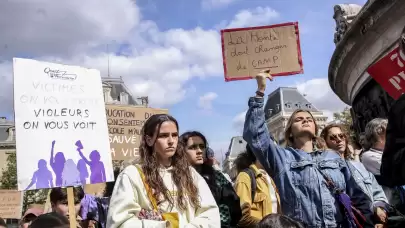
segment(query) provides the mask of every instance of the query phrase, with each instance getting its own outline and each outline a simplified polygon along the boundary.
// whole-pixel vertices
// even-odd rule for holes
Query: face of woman
[[[315,135],[315,123],[313,117],[307,112],[299,112],[295,114],[293,118],[293,122],[291,126],[291,132],[293,137],[309,136],[312,137]]]
[[[334,150],[342,154],[343,154],[346,149],[346,140],[343,133],[340,128],[336,127],[333,127],[328,130],[326,139],[326,143],[329,148]]]
[[[154,137],[156,138],[154,146],[154,150],[156,154],[157,153],[160,160],[165,161],[169,160],[175,153],[177,148],[179,135],[178,136],[178,131],[177,127],[175,123],[171,121],[167,121],[162,123],[160,129],[157,129],[157,130]]]
[[[206,146],[202,138],[198,136],[193,136],[188,139],[186,149],[189,162],[193,165],[200,165],[204,163],[204,159],[206,156]]]

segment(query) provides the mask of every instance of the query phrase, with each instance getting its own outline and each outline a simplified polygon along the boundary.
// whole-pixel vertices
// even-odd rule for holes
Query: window
[[[286,103],[285,104],[286,109],[287,108],[291,108],[291,104],[292,103],[288,102]]]

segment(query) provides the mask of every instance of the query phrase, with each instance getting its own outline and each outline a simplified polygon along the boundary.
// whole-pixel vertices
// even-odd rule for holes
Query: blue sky
[[[240,134],[248,97],[255,93],[255,80],[224,82],[220,43],[219,30],[227,26],[255,26],[298,21],[300,28],[301,45],[305,74],[277,78],[268,87],[268,93],[280,86],[297,86],[317,108],[323,110],[329,115],[336,111],[342,110],[345,106],[330,90],[327,79],[329,61],[335,47],[333,40],[335,25],[333,18],[333,5],[347,2],[335,0],[269,0],[265,1],[247,0],[117,0],[113,1],[107,0],[72,0],[68,2],[51,1],[40,3],[12,4],[7,1],[0,10],[0,20],[11,22],[0,25],[2,33],[0,37],[0,77],[4,83],[0,84],[0,115],[12,116],[11,58],[16,56],[84,66],[99,69],[103,76],[107,76],[107,59],[110,59],[110,72],[113,77],[122,76],[134,95],[139,96],[149,95],[152,107],[168,108],[170,113],[179,120],[181,132],[188,130],[199,130],[207,136],[218,157],[222,148],[224,153],[232,137]],[[363,5],[367,0],[352,0],[348,3]]]
[[[301,43],[304,65],[304,74],[287,77],[279,77],[269,85],[268,93],[279,86],[293,86],[314,79],[326,79],[329,61],[334,49],[333,37],[336,23],[333,19],[333,6],[343,1],[300,1],[296,0],[272,1],[235,1],[227,6],[214,9],[202,9],[200,1],[190,1],[182,0],[175,4],[170,4],[166,1],[159,1],[140,0],[139,4],[144,13],[144,18],[155,21],[161,29],[183,28],[190,29],[199,26],[205,29],[212,29],[221,21],[230,21],[242,10],[247,10],[259,7],[269,7],[277,12],[279,16],[271,20],[269,24],[293,21],[298,21],[300,26]],[[241,124],[233,122],[236,115],[246,110],[248,96],[255,93],[255,80],[246,81],[224,82],[223,74],[216,77],[202,78],[194,78],[186,83],[196,86],[196,92],[186,98],[181,102],[171,106],[170,111],[180,122],[181,130],[200,130],[208,136],[214,147],[223,148],[232,136],[240,134]],[[217,93],[217,98],[212,100],[212,110],[202,110],[198,106],[198,98],[209,92]],[[324,109],[336,110],[332,103],[332,107],[320,107]],[[350,3],[362,4],[366,1],[351,1]],[[338,109],[342,107],[339,103]]]

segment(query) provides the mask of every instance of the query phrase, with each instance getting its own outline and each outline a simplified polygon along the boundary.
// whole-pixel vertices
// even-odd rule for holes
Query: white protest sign
[[[18,189],[23,190],[70,186],[108,182],[114,180],[102,86],[101,78],[99,70],[37,61],[28,59],[14,58],[13,62],[14,80],[14,100],[17,160]]]

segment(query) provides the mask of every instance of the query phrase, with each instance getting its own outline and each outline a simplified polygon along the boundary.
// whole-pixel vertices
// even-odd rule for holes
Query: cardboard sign
[[[260,71],[264,69],[270,69],[271,76],[283,76],[303,73],[303,64],[301,54],[299,35],[298,22],[289,23],[267,26],[246,28],[230,29],[221,30],[222,49],[223,53],[224,74],[226,81],[251,79]]]
[[[397,99],[405,92],[405,54],[397,47],[375,63],[370,67],[369,67],[367,71],[381,86],[392,98]]]
[[[139,155],[140,136],[142,128],[146,120],[151,116],[155,114],[167,114],[169,110],[165,109],[158,109],[130,106],[106,105],[107,121],[108,125],[109,137],[111,149],[111,155],[114,160],[126,160],[133,159]]]
[[[21,192],[14,190],[0,190],[0,216],[1,218],[14,219],[19,219],[21,218],[22,210],[22,192]]]
[[[15,58],[13,67],[14,75],[14,100],[16,139],[17,163],[18,189],[23,190],[75,186],[86,184],[102,183],[114,180],[103,94],[100,72],[97,70],[25,59]]]

